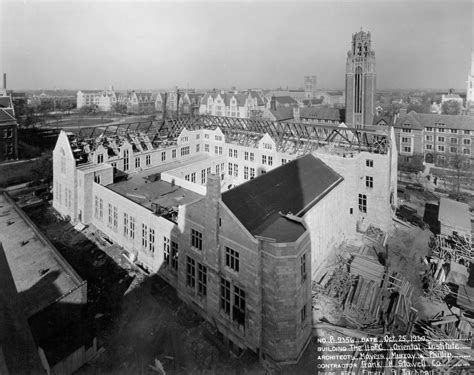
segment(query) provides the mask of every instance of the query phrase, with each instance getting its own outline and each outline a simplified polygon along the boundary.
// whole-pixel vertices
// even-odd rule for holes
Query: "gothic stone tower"
[[[361,30],[352,36],[351,50],[348,51],[346,69],[346,125],[361,128],[365,125],[372,125],[374,116],[376,82],[375,65],[375,53],[372,49],[371,44],[371,36],[370,32],[365,32]]]

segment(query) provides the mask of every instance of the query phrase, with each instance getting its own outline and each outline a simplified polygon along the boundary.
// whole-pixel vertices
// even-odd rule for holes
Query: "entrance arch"
[[[428,163],[432,164],[434,161],[434,159],[433,154],[429,153],[428,152],[425,156],[425,160],[427,164]]]

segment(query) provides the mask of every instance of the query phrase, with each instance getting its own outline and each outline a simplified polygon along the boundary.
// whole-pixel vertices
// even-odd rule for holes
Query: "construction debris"
[[[471,235],[463,235],[454,233],[453,235],[446,235],[440,234],[435,237],[431,244],[433,254],[444,261],[449,262],[453,262],[463,264],[464,266],[469,267],[470,263],[474,261],[474,250]]]

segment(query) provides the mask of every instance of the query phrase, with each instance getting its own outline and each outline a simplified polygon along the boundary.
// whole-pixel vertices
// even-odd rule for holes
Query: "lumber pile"
[[[350,265],[350,273],[354,275],[363,277],[364,279],[371,280],[380,285],[385,273],[385,267],[372,257],[365,255],[358,254],[360,255],[355,255]]]
[[[432,246],[432,250],[435,255],[444,261],[450,261],[463,264],[467,267],[469,267],[470,263],[474,261],[474,250],[471,237],[470,235],[463,235],[459,234],[447,235],[440,234],[435,237]]]

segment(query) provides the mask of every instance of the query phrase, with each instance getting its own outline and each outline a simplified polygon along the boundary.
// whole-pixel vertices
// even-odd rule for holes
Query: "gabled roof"
[[[446,128],[465,130],[474,130],[474,116],[464,115],[450,115],[431,113],[416,113],[415,111],[411,111],[406,115],[400,116],[395,125],[396,128],[402,128],[404,124],[410,124],[412,128],[421,130],[425,127]]]
[[[11,114],[11,110],[9,109],[0,108],[0,121],[1,123],[8,122],[16,122],[16,121],[15,117]]]
[[[269,108],[270,113],[274,116],[275,120],[276,121],[280,121],[292,119],[294,118],[293,111],[293,107],[281,107],[281,106],[276,108],[276,110],[270,109]]]
[[[300,118],[307,118],[324,120],[339,121],[343,120],[342,112],[340,109],[327,107],[306,107],[308,108],[302,107],[304,108],[300,108]]]
[[[285,104],[296,105],[297,103],[297,101],[290,96],[277,96],[279,97],[274,97],[276,102],[281,104]]]
[[[267,173],[223,193],[222,198],[223,202],[252,235],[272,238],[279,242],[295,242],[306,230],[302,223],[286,218],[285,214],[292,214],[301,217],[322,198],[344,179],[320,160],[310,154],[294,160]]]

